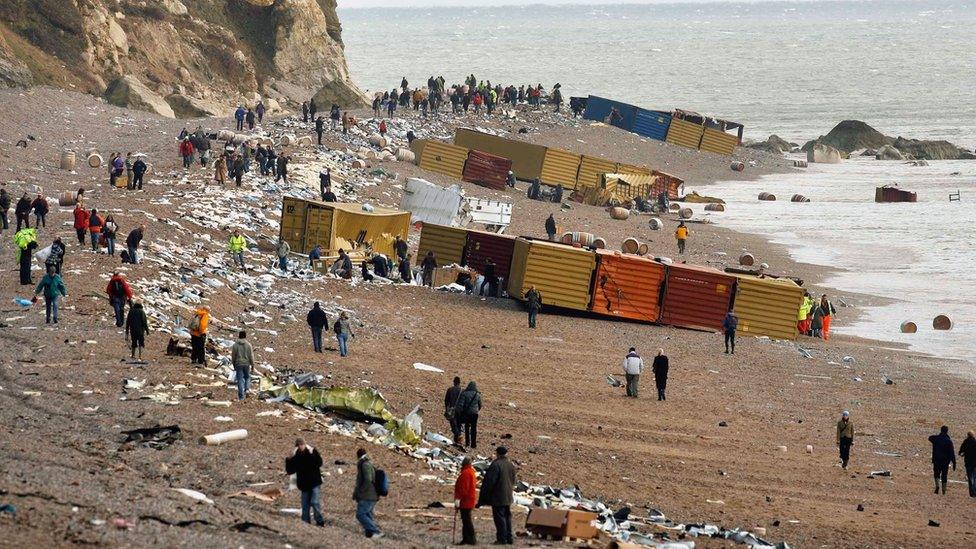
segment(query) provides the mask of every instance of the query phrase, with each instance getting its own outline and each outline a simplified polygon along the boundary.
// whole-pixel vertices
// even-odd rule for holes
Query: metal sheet
[[[408,178],[401,199],[400,208],[411,213],[410,223],[418,222],[454,226],[459,223],[459,210],[464,197],[458,186],[454,185],[445,188],[420,178]]]
[[[703,126],[679,119],[672,119],[668,132],[666,141],[669,143],[693,149],[698,149],[700,144],[704,129]]]
[[[705,128],[700,145],[700,150],[730,156],[738,145],[738,136],[709,128]]]
[[[660,297],[666,271],[662,264],[642,257],[598,249],[596,275],[593,282],[591,312],[601,315],[656,323],[660,315]]]
[[[530,180],[541,177],[542,167],[546,153],[546,147],[493,135],[466,128],[457,128],[455,135],[454,145],[480,151],[512,160],[511,169],[519,180]]]
[[[457,228],[432,224],[423,224],[417,257],[415,259],[416,264],[420,264],[428,251],[433,251],[437,260],[438,265],[445,266],[453,263],[462,264],[466,239],[466,230]]]
[[[414,139],[409,146],[410,150],[415,153],[415,159],[414,164],[419,165],[425,147],[429,140],[423,139]]]
[[[309,253],[316,245],[320,246],[325,255],[331,250],[336,250],[342,246],[336,244],[334,237],[334,226],[335,218],[333,209],[312,203],[306,203],[306,211],[305,226],[300,247],[291,247],[294,252]]]
[[[533,284],[541,294],[544,306],[552,306],[585,311],[589,308],[592,276],[595,266],[595,253],[581,249],[540,241],[529,241],[518,239],[513,257],[512,269],[509,285],[509,295],[523,300],[525,293]]]
[[[675,326],[713,331],[720,331],[731,301],[735,278],[715,269],[689,265],[673,264],[668,266],[660,319],[661,323]]]
[[[615,173],[617,170],[617,165],[612,161],[590,156],[583,155],[579,168],[577,188],[584,187],[595,187],[599,186],[602,180],[602,175],[606,173]]]
[[[738,274],[737,279],[734,306],[735,314],[739,317],[738,330],[741,334],[756,336],[767,336],[774,339],[795,340],[798,334],[797,325],[798,313],[803,300],[803,289],[792,281],[780,279],[763,279]]]
[[[462,175],[462,179],[482,186],[498,190],[505,190],[507,183],[508,172],[512,169],[512,161],[506,158],[476,150],[471,150],[468,155]]]
[[[553,185],[561,184],[565,189],[575,189],[579,168],[581,161],[581,155],[560,149],[554,148],[548,148],[546,152],[545,159],[542,169],[541,181],[546,184]]]
[[[423,150],[420,162],[420,167],[427,170],[461,179],[465,162],[470,151],[466,148],[438,141],[428,141]]]
[[[587,105],[583,115],[585,119],[597,121],[612,125],[628,131],[632,131],[636,115],[639,109],[635,106],[625,103],[591,95],[587,99]],[[611,110],[616,107],[621,116],[619,121],[610,122],[610,116]]]
[[[495,271],[496,275],[503,277],[507,283],[509,277],[516,241],[516,237],[481,231],[468,230],[465,254],[466,265],[482,273],[486,259],[490,258],[496,266]]]
[[[670,199],[676,199],[679,194],[679,189],[684,185],[684,180],[676,176],[656,170],[652,170],[652,174],[658,177],[664,188],[668,189]]]
[[[280,238],[284,239],[292,249],[297,251],[303,249],[303,238],[305,230],[306,202],[303,200],[291,197],[284,197],[282,201],[282,207],[280,231]]]
[[[672,119],[671,114],[661,111],[651,111],[640,109],[636,114],[633,128],[633,132],[645,137],[661,141],[666,140]]]

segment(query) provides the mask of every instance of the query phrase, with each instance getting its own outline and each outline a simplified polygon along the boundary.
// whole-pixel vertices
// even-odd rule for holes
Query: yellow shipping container
[[[560,149],[554,148],[548,148],[545,157],[542,168],[542,173],[540,178],[542,182],[553,186],[560,184],[567,189],[575,189],[580,165],[582,159],[580,155]]]
[[[541,294],[544,306],[553,306],[585,311],[589,307],[593,274],[596,264],[596,253],[581,249],[542,241],[531,241],[521,238],[516,241],[509,278],[508,291],[510,296],[521,299],[533,284]]]
[[[546,154],[546,147],[512,139],[496,136],[465,128],[457,128],[455,136],[454,144],[462,147],[487,153],[506,158],[512,161],[512,170],[518,179],[525,180],[530,180],[541,177],[543,164]]]
[[[710,128],[706,128],[701,139],[700,150],[725,155],[732,155],[738,143],[738,136]]]
[[[631,164],[619,163],[616,168],[614,173],[646,175],[650,175],[654,172],[650,168],[642,166],[632,165]]]
[[[421,168],[453,177],[457,179],[461,179],[465,162],[470,151],[466,148],[438,141],[428,141],[423,147],[420,163]]]
[[[734,312],[739,318],[738,329],[741,333],[754,336],[767,336],[774,339],[793,340],[797,338],[797,316],[803,297],[803,289],[791,280],[781,279],[765,279],[744,275],[737,275],[736,291],[734,301]]]
[[[584,187],[590,188],[599,186],[601,182],[603,173],[616,173],[618,165],[611,161],[600,158],[583,155],[579,168],[577,189]]]
[[[420,264],[429,250],[434,252],[438,265],[445,266],[454,263],[461,264],[466,244],[467,231],[464,229],[427,223],[423,223],[420,242],[418,248],[418,255],[415,259],[416,264]]]
[[[368,248],[375,252],[386,254],[391,257],[395,256],[393,245],[396,236],[406,239],[409,228],[410,212],[375,207],[372,212],[363,211],[360,204],[329,203],[285,197],[282,203],[281,230],[280,236],[288,242],[293,252],[308,253],[317,245],[321,246],[323,255],[331,255],[340,248],[350,251],[362,251]]]
[[[702,125],[693,123],[685,120],[674,118],[671,123],[667,136],[666,142],[673,144],[693,149],[698,149],[700,144],[704,129]]]
[[[425,147],[429,140],[423,139],[414,139],[409,146],[410,150],[414,153],[415,157],[415,164],[419,165],[423,155],[423,151]]]

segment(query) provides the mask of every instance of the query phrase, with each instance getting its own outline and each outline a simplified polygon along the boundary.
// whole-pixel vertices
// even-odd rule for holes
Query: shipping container
[[[505,190],[507,183],[508,172],[512,169],[512,161],[503,157],[476,150],[470,150],[463,171],[462,179],[482,186],[498,190]]]
[[[597,187],[601,183],[603,174],[608,173],[615,173],[617,170],[617,164],[612,161],[590,156],[584,155],[583,154],[579,169],[577,189],[584,187]]]
[[[804,290],[791,280],[761,278],[745,275],[737,275],[734,305],[734,311],[738,319],[738,330],[741,334],[755,336],[767,336],[774,339],[795,340],[797,335],[797,317],[803,298]]]
[[[917,202],[917,193],[886,185],[881,187],[876,188],[875,201],[879,203],[892,202]]]
[[[581,160],[581,155],[560,149],[556,148],[548,148],[545,157],[540,178],[542,182],[554,186],[560,184],[566,189],[575,189]]]
[[[660,315],[660,298],[665,277],[665,267],[661,263],[642,257],[603,250],[597,250],[597,266],[592,289],[592,297],[591,312],[601,315],[655,323]]]
[[[419,165],[423,154],[424,149],[429,140],[423,139],[414,139],[409,145],[410,150],[414,153],[415,157],[414,164]]]
[[[623,163],[618,163],[613,173],[635,174],[644,175],[650,175],[654,173],[653,169],[646,167]]]
[[[505,278],[502,287],[504,288],[508,280],[517,237],[475,230],[468,230],[466,235],[465,264],[475,270],[482,273],[486,260],[490,258],[495,265],[495,275]]]
[[[663,172],[654,169],[651,174],[657,176],[663,187],[667,189],[669,193],[669,198],[673,200],[677,198],[681,194],[680,190],[683,186],[684,180],[676,176]]]
[[[390,256],[394,255],[393,243],[396,236],[406,239],[409,228],[410,212],[376,207],[370,212],[363,211],[360,204],[329,203],[285,197],[282,203],[280,236],[289,244],[293,252],[307,254],[317,245],[321,246],[323,255],[331,255],[340,248],[350,251],[363,251],[367,249]]]
[[[596,96],[590,95],[587,99],[587,105],[583,117],[586,119],[602,122],[631,132],[634,125],[635,117],[639,109],[632,105]],[[611,116],[615,109],[616,113]]]
[[[670,199],[678,199],[678,189],[674,181],[655,175],[644,175],[621,173],[604,174],[601,184],[606,196],[615,200],[621,204],[639,197],[655,202],[660,194],[665,191]]]
[[[671,114],[663,111],[651,111],[639,109],[635,117],[635,122],[633,128],[633,132],[641,136],[661,141],[666,140],[672,119]]]
[[[740,144],[737,135],[726,133],[717,129],[705,128],[703,134],[700,145],[700,150],[729,156],[732,155],[735,149]]]
[[[693,149],[698,149],[700,145],[704,129],[703,125],[676,118],[673,118],[670,124],[666,140],[669,143]]]
[[[590,303],[592,277],[595,265],[595,254],[589,251],[564,245],[541,241],[531,241],[521,238],[516,240],[508,286],[509,296],[524,300],[525,294],[533,284],[541,294],[544,307],[559,307],[583,311],[587,311]]]
[[[681,264],[672,264],[667,266],[667,272],[659,322],[664,324],[688,328],[715,331],[721,331],[722,323],[731,303],[735,278],[721,271],[706,267]]]
[[[415,263],[419,265],[428,252],[433,250],[438,266],[445,266],[454,263],[463,264],[464,252],[466,241],[466,229],[426,223],[422,227],[418,251]]]
[[[443,187],[419,178],[408,178],[401,198],[400,209],[411,213],[410,223],[430,223],[453,226],[458,225],[460,221],[459,213],[464,196],[458,186]]]
[[[546,153],[546,147],[493,135],[466,128],[457,128],[455,135],[455,145],[487,153],[509,159],[512,163],[511,169],[518,179],[529,181],[541,177],[543,164]]]
[[[461,180],[465,162],[470,151],[466,148],[438,141],[428,141],[424,147],[419,166],[424,169],[452,177]]]

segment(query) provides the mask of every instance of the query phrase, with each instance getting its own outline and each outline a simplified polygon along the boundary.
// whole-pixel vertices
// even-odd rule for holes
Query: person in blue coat
[[[243,131],[243,127],[246,114],[246,112],[243,106],[239,106],[235,112],[236,127],[237,131]]]
[[[929,440],[932,445],[932,459],[935,483],[935,489],[934,493],[938,494],[941,480],[941,485],[942,495],[946,494],[947,478],[950,463],[955,471],[956,467],[956,460],[954,446],[952,441],[948,434],[949,428],[946,426],[942,426],[939,434],[930,436]]]

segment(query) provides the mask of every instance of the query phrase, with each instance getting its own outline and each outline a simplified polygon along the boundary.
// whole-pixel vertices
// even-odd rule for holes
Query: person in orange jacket
[[[191,336],[191,363],[195,364],[197,363],[205,365],[206,363],[205,347],[210,318],[210,306],[202,306],[197,309],[193,318],[190,323],[189,328]]]
[[[473,524],[472,513],[477,501],[477,481],[470,457],[465,457],[462,462],[461,470],[455,484],[454,494],[455,508],[459,510],[462,521],[462,539],[459,545],[476,545],[476,532]]]
[[[125,307],[126,303],[131,303],[133,297],[133,293],[126,279],[120,272],[116,271],[110,279],[106,291],[115,313],[116,323],[116,327],[123,327],[125,320]]]
[[[103,219],[98,213],[96,209],[92,207],[88,219],[88,228],[90,235],[92,251],[96,253],[98,252],[99,241],[104,223]]]
[[[79,243],[79,244],[84,245],[85,239],[85,235],[89,227],[89,214],[87,210],[85,210],[81,202],[79,200],[73,212],[74,218],[74,225]]]

